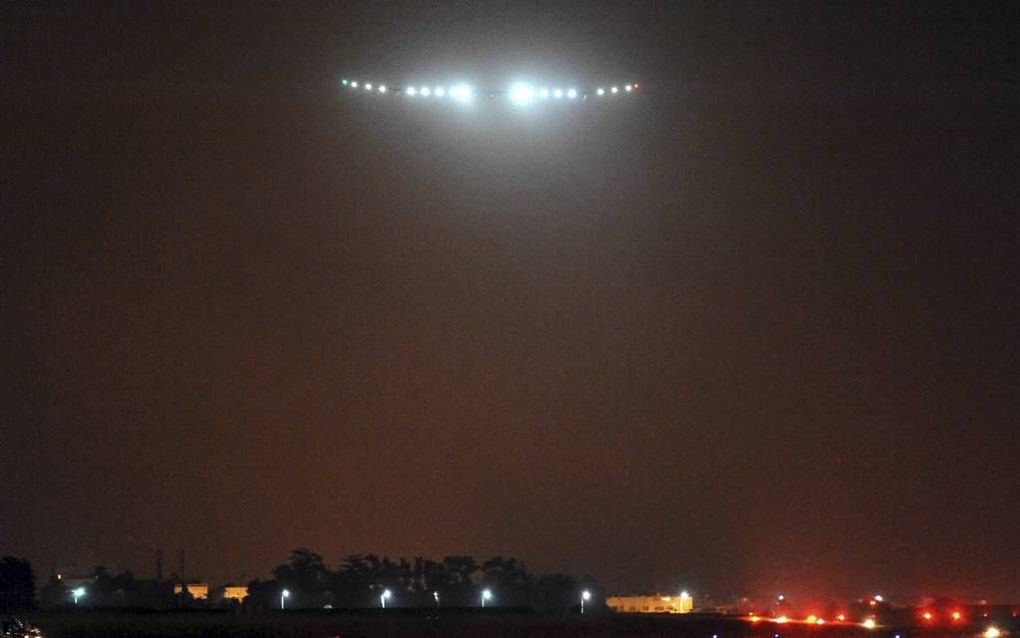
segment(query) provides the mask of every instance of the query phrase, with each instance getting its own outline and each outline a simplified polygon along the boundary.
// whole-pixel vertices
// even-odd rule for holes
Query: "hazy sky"
[[[217,581],[263,576],[294,547],[310,546],[334,564],[344,553],[513,555],[537,569],[592,574],[615,590],[812,595],[943,594],[996,599],[1020,599],[1020,348],[1020,182],[1016,174],[1020,13],[1017,3],[475,2],[392,2],[284,4],[7,3],[0,12],[0,468],[0,552],[27,556],[43,577],[56,566],[127,568],[151,576],[156,547],[165,548],[168,572],[184,546],[191,574]],[[519,78],[562,83],[643,82],[643,94],[616,101],[516,109],[482,100],[469,108],[338,93],[339,77],[436,84],[459,79],[498,89]]]

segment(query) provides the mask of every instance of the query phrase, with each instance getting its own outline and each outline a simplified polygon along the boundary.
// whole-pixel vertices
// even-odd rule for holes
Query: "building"
[[[209,595],[209,584],[207,583],[192,582],[187,584],[175,583],[174,586],[174,595],[180,595],[186,586],[187,591],[194,600],[207,600]]]
[[[221,587],[217,587],[212,596],[212,600],[217,603],[240,602],[244,602],[248,595],[248,585],[224,585]]]
[[[693,612],[693,597],[683,591],[680,595],[656,595],[608,597],[605,604],[614,611],[620,613],[662,613],[681,614]]]

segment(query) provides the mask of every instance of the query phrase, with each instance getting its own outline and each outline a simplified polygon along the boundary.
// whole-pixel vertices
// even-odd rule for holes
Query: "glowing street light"
[[[580,600],[581,600],[580,612],[583,616],[584,612],[585,601],[591,600],[591,595],[590,591],[586,590],[582,592]]]
[[[998,628],[994,626],[990,626],[983,634],[984,638],[1000,638],[1002,632]]]
[[[486,588],[481,593],[481,606],[484,608],[486,605],[486,601],[491,600],[493,595],[490,589]]]
[[[870,630],[876,628],[877,624],[874,618],[868,618],[863,621],[862,626],[865,628]]]
[[[285,600],[290,597],[291,593],[288,589],[282,589],[280,596],[280,604],[281,610],[285,609]]]
[[[385,589],[380,596],[381,608],[386,609],[386,600],[392,596],[390,589]]]
[[[433,597],[435,601],[437,607],[441,606],[440,605],[440,599],[438,590],[433,592]]]
[[[87,590],[83,587],[78,587],[73,589],[71,593],[72,593],[74,604],[77,605],[79,604],[79,599],[85,596]]]

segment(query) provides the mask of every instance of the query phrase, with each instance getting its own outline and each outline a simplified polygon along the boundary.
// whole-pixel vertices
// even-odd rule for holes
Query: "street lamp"
[[[78,587],[71,591],[73,598],[74,604],[77,605],[79,604],[79,598],[84,597],[86,593],[86,589],[83,587]]]
[[[433,592],[433,597],[435,601],[437,607],[441,606],[440,605],[440,599],[438,590]]]
[[[380,596],[381,608],[386,609],[386,600],[392,596],[390,589],[385,589]]]
[[[591,600],[591,595],[590,591],[586,590],[581,593],[581,603],[580,612],[583,616],[584,612],[585,601]]]
[[[486,601],[492,599],[493,594],[492,594],[491,590],[487,588],[481,592],[481,606],[484,608],[486,605]]]
[[[290,597],[291,592],[287,589],[283,589],[280,594],[281,610],[285,609],[285,600]]]

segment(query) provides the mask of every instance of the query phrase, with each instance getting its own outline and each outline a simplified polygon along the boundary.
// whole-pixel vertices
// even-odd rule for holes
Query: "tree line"
[[[331,569],[320,555],[306,548],[292,550],[287,561],[272,568],[270,579],[256,579],[247,583],[248,595],[242,604],[219,595],[213,589],[208,600],[194,600],[186,587],[175,593],[179,580],[138,579],[129,571],[112,573],[103,567],[96,567],[76,603],[75,589],[57,575],[52,575],[37,593],[33,571],[28,561],[11,557],[0,559],[0,610],[30,609],[38,602],[45,607],[79,605],[89,607],[165,609],[240,606],[245,608],[278,609],[283,604],[288,609],[356,608],[381,607],[383,593],[388,591],[386,607],[480,607],[482,591],[492,592],[486,606],[568,611],[579,606],[581,593],[588,590],[595,601],[604,599],[599,585],[591,577],[580,578],[558,573],[535,575],[516,558],[497,556],[479,561],[468,555],[451,555],[438,560],[421,557],[393,559],[372,554],[353,554],[343,558]]]
[[[289,608],[358,607],[380,607],[383,592],[390,591],[386,607],[467,607],[480,605],[482,592],[488,589],[493,596],[486,605],[543,609],[569,609],[579,605],[582,591],[587,590],[601,600],[598,583],[587,577],[579,579],[563,574],[534,575],[522,561],[509,557],[496,556],[480,562],[468,555],[447,556],[437,561],[422,557],[393,559],[372,554],[355,554],[344,557],[335,569],[329,569],[321,556],[305,548],[292,550],[289,561],[272,569],[272,580],[255,580],[249,583],[249,597],[246,604],[269,608],[280,607],[283,589],[290,593],[283,603]]]

